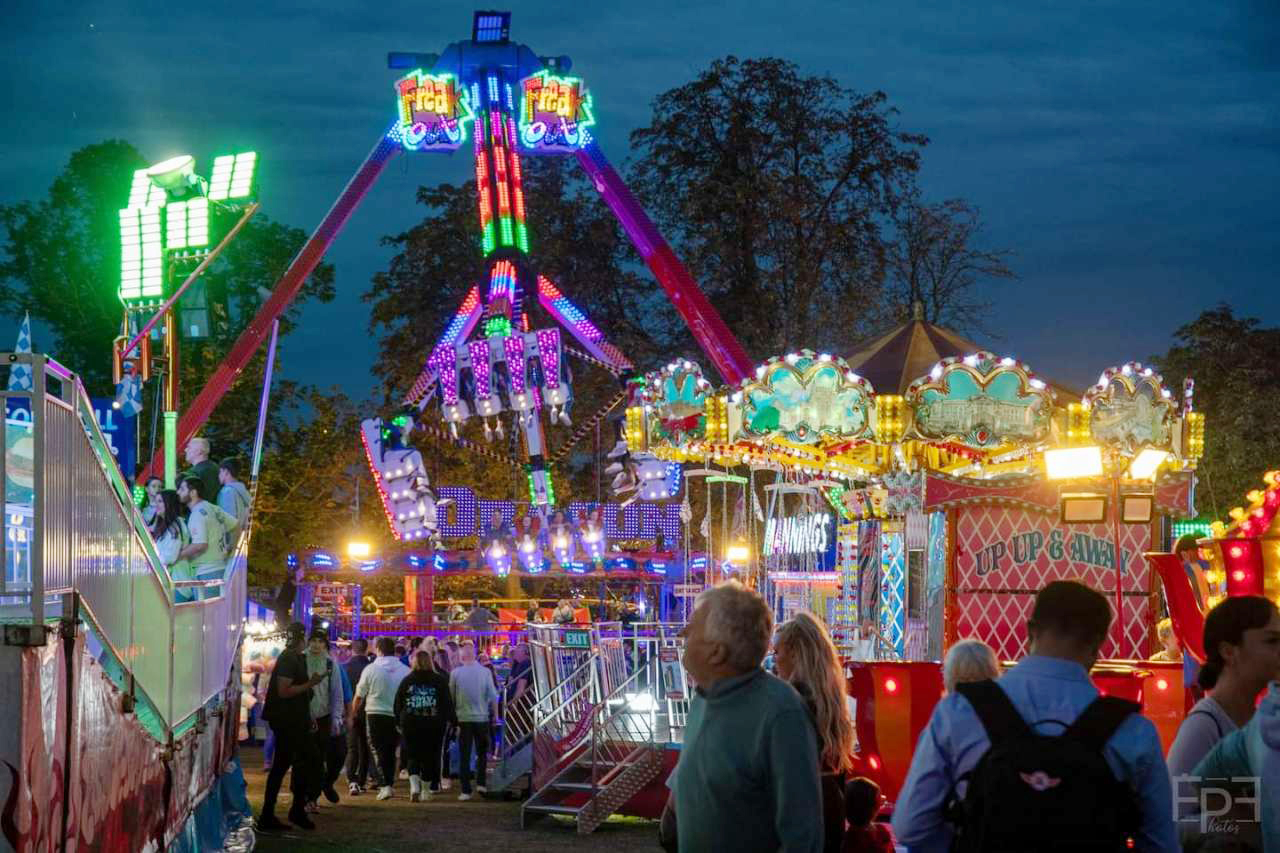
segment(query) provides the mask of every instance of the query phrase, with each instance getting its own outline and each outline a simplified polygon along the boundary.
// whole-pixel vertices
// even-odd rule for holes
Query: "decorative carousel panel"
[[[779,437],[800,444],[813,444],[824,438],[861,438],[869,433],[872,389],[870,384],[851,370],[843,359],[804,350],[781,359],[775,357],[757,368],[755,379],[744,382],[735,398],[742,406],[742,426],[736,438]]]
[[[1049,435],[1054,393],[1024,365],[1016,360],[982,351],[959,358],[951,357],[938,362],[928,375],[913,382],[906,392],[907,403],[913,410],[916,431],[920,436],[937,441],[952,441],[974,448],[986,450],[1007,443],[1028,443],[1041,441]]]
[[[1163,386],[1161,377],[1150,368],[1134,361],[1120,367],[1106,369],[1095,386],[1085,393],[1084,404],[1089,410],[1089,428],[1094,441],[1133,453],[1145,446],[1169,448],[1172,442],[1172,429],[1175,419],[1175,406],[1170,392]]]
[[[677,447],[707,437],[707,401],[712,389],[710,384],[704,377],[699,365],[686,359],[666,365],[662,370],[647,374],[643,397],[649,416],[650,438]]]

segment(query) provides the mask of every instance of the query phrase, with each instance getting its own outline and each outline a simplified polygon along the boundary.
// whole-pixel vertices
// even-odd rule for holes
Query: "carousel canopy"
[[[846,358],[847,365],[858,374],[869,381],[878,394],[904,394],[914,380],[927,374],[935,364],[947,357],[962,357],[970,353],[988,349],[950,330],[923,320],[918,309],[914,318],[872,341],[866,346]],[[1062,399],[1079,399],[1082,391],[1046,378],[1045,380]]]

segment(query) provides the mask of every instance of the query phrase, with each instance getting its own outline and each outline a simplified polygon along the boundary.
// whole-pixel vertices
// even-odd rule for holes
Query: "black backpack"
[[[1125,719],[1141,710],[1138,704],[1113,697],[1099,697],[1060,735],[1041,735],[1025,722],[1004,691],[990,680],[957,685],[957,690],[972,704],[992,744],[974,768],[960,779],[969,783],[962,801],[953,789],[947,808],[947,817],[957,828],[952,850],[961,853],[1006,853],[1010,851],[1127,851],[1138,826],[1138,809],[1132,792],[1116,777],[1103,756],[1103,747]]]

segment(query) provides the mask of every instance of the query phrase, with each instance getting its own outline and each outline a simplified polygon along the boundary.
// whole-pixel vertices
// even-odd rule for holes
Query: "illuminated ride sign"
[[[525,79],[522,85],[522,101],[519,122],[519,134],[521,146],[533,153],[572,152],[585,146],[591,138],[586,129],[595,123],[592,111],[592,99],[579,78],[555,76],[544,70]]]
[[[417,69],[396,82],[399,122],[398,132],[402,143],[407,150],[453,151],[460,147],[466,138],[465,123],[473,119],[472,107],[466,90],[460,86],[455,75],[450,73],[427,74]]]

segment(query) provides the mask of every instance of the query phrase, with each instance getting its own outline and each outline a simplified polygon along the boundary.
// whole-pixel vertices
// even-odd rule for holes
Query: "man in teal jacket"
[[[760,668],[772,635],[773,619],[762,597],[733,580],[703,592],[685,632],[684,666],[697,685],[690,707],[681,755],[671,783],[680,851],[731,851],[735,853],[818,853],[823,847],[823,826],[816,733],[802,700],[791,686]]]

